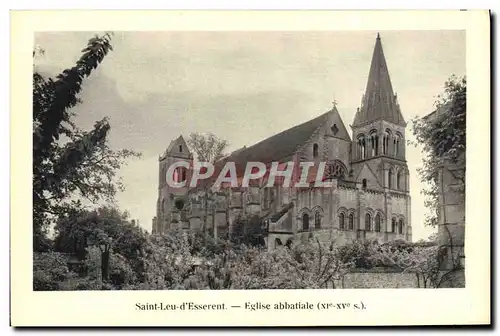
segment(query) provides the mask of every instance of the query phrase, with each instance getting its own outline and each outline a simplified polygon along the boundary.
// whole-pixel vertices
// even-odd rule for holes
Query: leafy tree
[[[214,163],[221,159],[224,155],[224,152],[227,148],[229,144],[226,140],[222,140],[215,135],[211,133],[206,134],[198,133],[191,133],[187,141],[190,149],[194,151],[196,155],[196,159],[200,162],[207,162]]]
[[[123,186],[115,174],[126,158],[139,155],[131,150],[114,151],[108,146],[107,139],[111,127],[107,118],[97,121],[90,131],[81,130],[73,121],[75,114],[72,108],[81,102],[79,96],[83,82],[99,65],[112,48],[110,34],[92,37],[82,51],[82,55],[73,67],[65,70],[54,78],[46,78],[34,68],[33,77],[33,239],[33,247],[35,251],[45,250],[49,248],[46,237],[47,228],[56,218],[67,216],[73,209],[82,207],[81,197],[93,203],[102,199],[110,200]],[[39,53],[35,49],[34,58]]]
[[[423,192],[426,198],[425,203],[426,207],[431,209],[431,213],[426,219],[426,224],[433,226],[437,225],[439,192],[438,185],[438,178],[440,170],[451,163],[454,167],[459,168],[453,170],[456,179],[460,182],[455,188],[457,195],[465,196],[465,161],[466,139],[466,77],[460,78],[453,76],[445,84],[445,90],[443,95],[438,96],[435,112],[425,117],[413,119],[412,131],[416,138],[416,143],[422,146],[424,154],[423,166],[419,171],[420,179],[429,186]]]
[[[88,248],[93,246],[100,249],[101,257],[101,272],[102,278],[105,282],[110,279],[110,261],[113,255],[117,255],[117,258],[125,258],[129,264],[139,276],[142,274],[144,266],[141,260],[142,249],[146,243],[146,236],[142,229],[131,223],[128,219],[128,214],[112,207],[105,206],[92,211],[74,211],[68,216],[60,218],[55,227],[56,232],[55,245],[56,250],[70,253],[74,253],[82,260],[86,259]]]

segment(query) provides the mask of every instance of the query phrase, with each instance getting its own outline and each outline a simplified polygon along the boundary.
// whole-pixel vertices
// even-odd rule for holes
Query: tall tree
[[[66,216],[72,209],[81,207],[81,199],[85,198],[91,202],[112,198],[123,186],[116,176],[116,172],[127,158],[138,154],[129,150],[113,151],[108,145],[107,140],[110,129],[108,118],[97,121],[91,131],[85,131],[78,128],[73,121],[76,113],[71,109],[81,102],[79,95],[82,89],[82,83],[99,65],[112,48],[110,33],[100,36],[96,36],[90,39],[87,46],[82,50],[82,55],[73,67],[65,70],[54,78],[45,78],[34,68],[33,77],[33,246],[35,251],[47,250],[46,233],[49,224],[61,216]],[[37,52],[32,53],[35,58]]]
[[[460,182],[455,188],[457,195],[465,196],[465,167],[466,135],[466,77],[461,77],[451,76],[445,84],[444,94],[437,97],[435,112],[425,117],[414,119],[412,131],[416,138],[416,144],[421,145],[424,153],[423,166],[419,171],[420,179],[429,186],[423,190],[426,208],[431,209],[431,213],[426,219],[426,224],[433,226],[437,225],[438,212],[438,199],[439,195],[438,182],[439,171],[443,166],[450,164],[459,169],[454,169],[455,178]]]

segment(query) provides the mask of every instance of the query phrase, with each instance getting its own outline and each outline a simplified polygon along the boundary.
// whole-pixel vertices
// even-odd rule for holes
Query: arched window
[[[317,158],[318,156],[318,148],[319,148],[318,144],[315,143],[313,146],[313,158]]]
[[[275,240],[275,245],[276,247],[281,246],[283,245],[281,239],[277,238]]]
[[[321,216],[319,212],[319,211],[315,213],[315,229],[321,229]]]
[[[387,185],[390,190],[392,188],[392,184],[393,174],[392,169],[389,169],[388,174],[388,178]]]
[[[400,134],[396,134],[396,135],[394,138],[394,155],[395,157],[399,157],[401,153],[400,154],[400,147],[402,144],[402,138]]]
[[[303,229],[304,231],[308,231],[309,229],[309,216],[306,212],[305,215],[304,213],[302,219],[303,225]]]
[[[394,218],[392,218],[391,227],[391,232],[396,233],[396,219]]]
[[[375,218],[375,230],[376,232],[380,232],[381,230],[381,218],[380,214],[377,214]]]
[[[375,130],[374,130],[370,132],[370,144],[371,156],[377,156],[378,154],[378,135]]]
[[[403,225],[404,227],[403,219],[400,219],[399,221],[398,228],[398,232],[399,234],[403,234]]]
[[[177,167],[176,169],[175,167],[173,179],[175,183],[178,183],[186,181],[187,175],[187,169],[184,167]]]
[[[367,181],[368,180],[364,179],[362,181],[362,187],[365,191],[367,187]]]
[[[401,189],[401,173],[399,170],[396,176],[396,187],[398,190]]]
[[[344,230],[345,228],[345,218],[343,213],[340,213],[338,217],[339,217],[339,228],[340,230]]]
[[[367,213],[365,216],[365,230],[367,231],[371,231],[371,218],[370,214]]]
[[[179,152],[182,152],[183,148],[182,145],[179,145]]]
[[[365,136],[362,134],[358,136],[358,158],[361,159],[365,159],[366,157],[366,147]]]
[[[354,226],[354,215],[352,212],[349,216],[349,220],[348,227],[349,230],[353,230]]]
[[[389,153],[389,144],[391,136],[391,134],[389,130],[387,130],[384,132],[383,139],[383,153],[384,155],[388,155]]]

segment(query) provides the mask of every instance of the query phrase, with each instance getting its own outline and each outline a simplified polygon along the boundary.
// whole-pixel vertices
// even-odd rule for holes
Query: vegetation
[[[112,48],[110,33],[90,39],[87,46],[82,50],[83,54],[73,67],[65,70],[54,78],[44,78],[34,67],[33,78],[33,247],[35,251],[46,251],[50,249],[50,243],[47,238],[48,227],[57,218],[66,216],[76,209],[82,208],[81,198],[94,203],[102,199],[111,200],[118,190],[124,188],[115,174],[127,158],[139,155],[131,150],[114,151],[108,146],[107,139],[111,127],[107,118],[95,122],[94,128],[86,132],[73,123],[75,115],[71,108],[82,102],[78,96],[81,91],[83,82],[101,63]],[[39,54],[36,50],[33,55]]]
[[[112,150],[108,145],[108,135],[111,127],[107,118],[97,121],[92,130],[82,131],[73,121],[75,116],[71,109],[80,102],[81,83],[99,66],[111,49],[111,34],[91,38],[75,67],[65,70],[55,78],[45,78],[35,70],[33,78],[33,290],[227,289],[280,289],[333,287],[353,269],[388,266],[416,274],[420,286],[427,287],[440,287],[444,282],[440,269],[440,250],[434,244],[395,242],[380,245],[373,242],[351,242],[343,245],[325,244],[313,238],[305,243],[283,246],[271,251],[265,248],[265,228],[260,217],[238,219],[234,235],[226,239],[212,238],[203,231],[188,232],[178,229],[159,234],[148,234],[129,219],[128,214],[113,206],[106,205],[90,209],[83,205],[82,198],[95,205],[101,200],[110,201],[123,186],[115,174],[127,159],[140,155],[130,150]],[[464,161],[465,139],[465,80],[451,79],[446,86],[446,94],[438,105],[436,117],[415,122],[415,133],[429,155],[422,172],[427,182],[435,182],[436,171],[445,160],[456,162]],[[199,161],[215,162],[223,157],[227,143],[213,135],[192,134],[188,141]],[[50,240],[46,232],[52,224],[56,237]]]
[[[445,93],[440,95],[435,103],[436,107],[435,112],[425,117],[413,119],[412,131],[416,138],[415,144],[421,145],[425,156],[423,160],[423,166],[419,171],[420,179],[429,186],[423,190],[425,198],[425,206],[432,211],[426,219],[426,224],[433,226],[437,225],[438,198],[439,194],[438,185],[438,178],[440,169],[450,163],[457,168],[453,170],[456,179],[459,183],[455,188],[458,195],[465,196],[465,161],[466,139],[466,77],[460,78],[453,76],[445,83]]]

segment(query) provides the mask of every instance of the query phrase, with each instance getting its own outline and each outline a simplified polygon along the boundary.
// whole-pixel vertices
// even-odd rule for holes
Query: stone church
[[[238,166],[250,161],[256,161],[268,164],[272,162],[326,162],[332,187],[326,188],[283,186],[266,187],[262,181],[251,184],[246,188],[231,188],[213,191],[205,186],[173,188],[166,183],[166,172],[171,164],[180,160],[192,162],[193,156],[182,136],[172,141],[165,153],[159,157],[159,180],[157,214],[153,221],[152,233],[158,233],[176,226],[186,229],[202,229],[215,236],[233,235],[238,224],[249,218],[258,218],[258,224],[264,228],[265,244],[270,249],[283,245],[290,245],[314,236],[321,240],[342,243],[352,240],[376,240],[383,242],[398,239],[411,241],[411,202],[409,192],[409,172],[405,156],[405,135],[406,123],[402,115],[397,96],[393,90],[382,46],[381,37],[377,35],[365,92],[352,122],[350,135],[335,106],[329,111],[311,120],[272,136],[250,147],[244,147],[226,156],[219,163],[231,161]],[[181,181],[189,179],[189,171],[181,170],[177,174]]]

